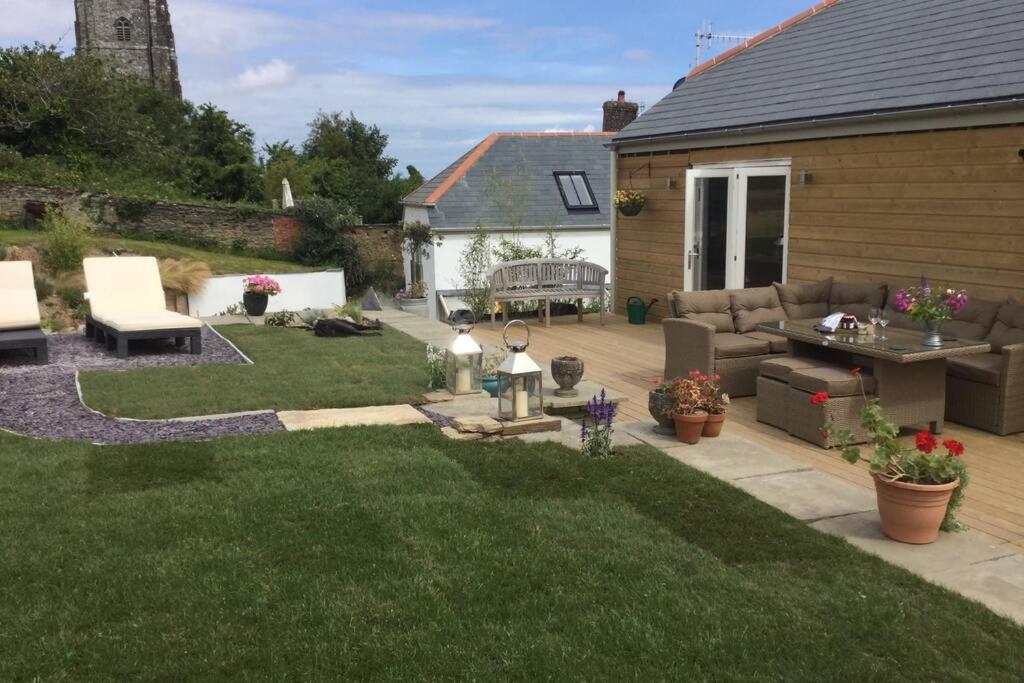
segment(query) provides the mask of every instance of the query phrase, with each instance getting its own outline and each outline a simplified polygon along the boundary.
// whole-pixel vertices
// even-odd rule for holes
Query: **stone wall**
[[[226,205],[203,205],[144,200],[58,188],[39,187],[0,181],[0,223],[19,225],[33,222],[45,206],[58,204],[74,206],[88,214],[102,231],[136,237],[251,250],[271,250],[288,254],[301,228],[297,219],[285,212]],[[403,261],[398,226],[358,226],[354,231],[367,265],[372,266],[381,261],[392,261],[399,270]]]

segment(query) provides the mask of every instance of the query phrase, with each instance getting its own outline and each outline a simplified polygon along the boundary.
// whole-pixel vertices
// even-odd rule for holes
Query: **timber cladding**
[[[651,313],[659,318],[666,315],[666,292],[683,286],[685,177],[688,164],[792,158],[788,274],[789,282],[811,282],[833,275],[837,281],[887,282],[891,285],[911,284],[924,273],[935,283],[963,287],[978,298],[1001,300],[1009,296],[1024,301],[1024,161],[1019,152],[1024,146],[1024,125],[827,139],[618,157],[618,188],[643,190],[649,201],[638,217],[617,216],[614,283],[617,310],[622,311],[629,296],[660,299]],[[811,174],[808,184],[799,184],[802,170]]]

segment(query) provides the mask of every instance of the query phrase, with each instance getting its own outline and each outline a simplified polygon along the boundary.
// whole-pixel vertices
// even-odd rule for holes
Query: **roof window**
[[[571,211],[576,210],[592,210],[599,209],[586,173],[582,171],[554,171],[554,177],[566,208]]]

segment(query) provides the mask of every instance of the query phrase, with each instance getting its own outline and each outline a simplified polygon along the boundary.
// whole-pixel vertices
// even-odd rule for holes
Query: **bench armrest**
[[[696,370],[709,375],[714,372],[714,337],[715,329],[713,325],[700,321],[678,318],[665,318],[662,322],[665,339],[665,360],[664,379],[669,380],[687,376],[691,371]]]

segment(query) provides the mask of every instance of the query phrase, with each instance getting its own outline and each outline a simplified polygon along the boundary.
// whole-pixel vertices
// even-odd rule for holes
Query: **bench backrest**
[[[529,289],[551,287],[573,287],[581,289],[598,289],[604,287],[608,270],[597,264],[585,261],[564,259],[537,259],[506,262],[493,267],[490,274],[491,290],[497,292],[519,289]]]

